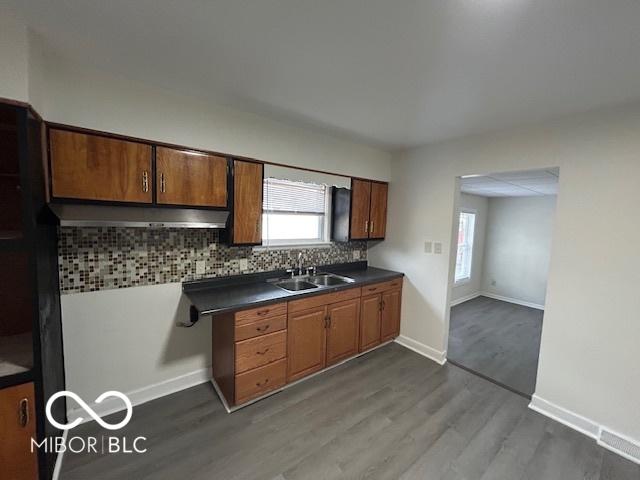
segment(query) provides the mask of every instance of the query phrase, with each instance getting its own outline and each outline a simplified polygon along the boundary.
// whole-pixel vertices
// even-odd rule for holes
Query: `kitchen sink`
[[[290,291],[300,291],[313,289],[318,288],[318,285],[311,283],[305,279],[287,279],[279,282],[275,282],[274,285],[285,290]]]
[[[332,286],[341,285],[354,282],[354,280],[350,278],[332,274],[319,274],[308,278],[308,281],[316,285],[321,286]]]

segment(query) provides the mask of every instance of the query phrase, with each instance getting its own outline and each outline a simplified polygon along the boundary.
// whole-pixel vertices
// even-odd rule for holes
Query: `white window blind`
[[[328,234],[328,188],[324,185],[271,178],[266,178],[264,182],[263,195],[263,245],[282,245],[326,243]]]
[[[325,215],[325,206],[326,186],[270,178],[264,180],[263,199],[263,208],[265,212],[310,213],[321,214]]]
[[[470,279],[471,274],[475,224],[476,214],[468,212],[460,212],[459,223],[455,278],[455,283],[463,282]]]

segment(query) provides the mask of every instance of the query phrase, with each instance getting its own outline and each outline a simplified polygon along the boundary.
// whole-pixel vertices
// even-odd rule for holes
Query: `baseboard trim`
[[[488,292],[480,292],[478,296],[484,296],[490,298],[507,302],[540,310],[544,310],[545,306],[543,305],[525,301],[509,297],[499,295]]]
[[[419,354],[432,360],[441,365],[446,364],[446,351],[439,351],[429,346],[405,336],[401,335],[395,339],[395,342]]]
[[[207,382],[211,379],[211,368],[205,368],[128,392],[124,392],[129,398],[134,406],[143,404],[152,400]],[[99,404],[93,402],[89,404],[94,411],[101,417],[115,413],[124,409],[122,401],[118,399],[112,398],[106,400]],[[81,407],[76,409],[72,409],[67,412],[68,421],[71,422],[80,417],[83,417],[83,423],[93,420]]]
[[[529,408],[556,421],[596,440],[599,438],[600,426],[595,422],[585,417],[542,398],[534,394],[529,405]]]
[[[56,460],[53,471],[51,480],[57,480],[60,478],[60,474],[62,466],[63,457],[66,450],[63,450],[57,454]],[[69,430],[64,430],[62,434],[63,445],[66,445]]]
[[[452,307],[463,303],[474,299],[482,295],[482,293],[480,292],[477,292],[470,294],[450,302],[450,306]]]

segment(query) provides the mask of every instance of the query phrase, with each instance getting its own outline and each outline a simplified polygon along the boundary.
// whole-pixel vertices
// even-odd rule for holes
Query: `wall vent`
[[[610,431],[601,428],[598,442],[600,445],[634,462],[640,464],[640,445],[635,443],[629,439],[623,437]]]

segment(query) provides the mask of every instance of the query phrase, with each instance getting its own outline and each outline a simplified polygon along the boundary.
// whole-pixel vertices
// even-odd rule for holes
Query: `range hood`
[[[97,205],[69,204],[61,204],[53,203],[48,205],[55,215],[59,218],[61,226],[93,226],[126,227],[183,228],[215,228],[224,229],[229,212],[225,211],[181,208],[136,207]]]

